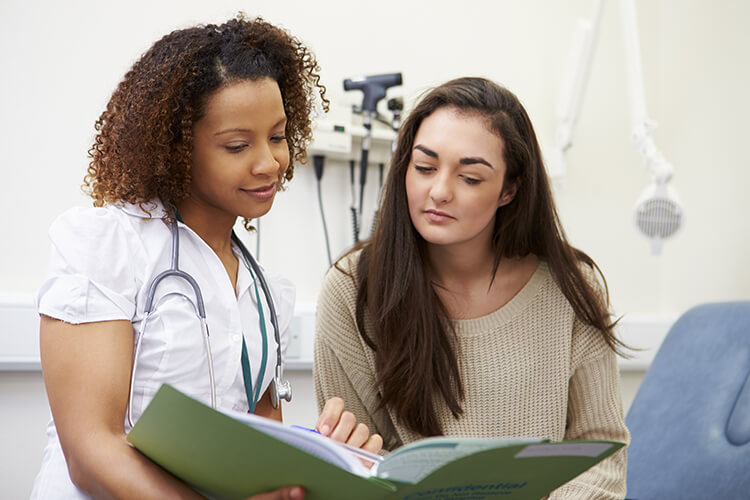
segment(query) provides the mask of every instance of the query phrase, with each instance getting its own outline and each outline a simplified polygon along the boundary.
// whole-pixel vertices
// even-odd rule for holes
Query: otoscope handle
[[[386,91],[388,88],[402,84],[402,77],[401,73],[386,74],[358,77],[344,80],[343,85],[345,90],[362,90],[364,95],[363,98],[362,110],[374,112],[378,102],[386,96]]]

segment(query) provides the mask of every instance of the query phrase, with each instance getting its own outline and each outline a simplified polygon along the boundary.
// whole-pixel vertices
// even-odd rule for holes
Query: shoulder
[[[126,204],[116,204],[99,207],[73,207],[59,215],[51,225],[49,232],[51,239],[62,239],[71,238],[77,240],[105,240],[123,232],[133,232],[140,222],[149,220],[154,221],[159,220],[164,213],[160,205],[153,202],[145,205],[148,212],[136,205]]]
[[[56,218],[49,228],[49,238],[51,246],[51,270],[57,268],[73,274],[83,274],[92,277],[118,276],[123,277],[125,272],[133,274],[148,267],[149,253],[147,249],[148,243],[168,238],[170,233],[161,219],[163,212],[158,204],[148,204],[144,206],[153,210],[149,213],[137,205],[114,204],[101,207],[77,207],[69,209]]]
[[[579,318],[574,307],[566,296],[548,264],[544,261],[540,261],[538,269],[532,280],[538,283],[538,288],[532,300],[533,306],[528,311],[530,315],[527,320],[532,323],[556,332],[560,335],[559,339],[569,345],[571,350],[571,360],[575,364],[585,360],[600,356],[610,349],[606,341],[604,332],[592,326]],[[583,277],[596,294],[604,294],[603,285],[595,268],[583,262],[579,262],[579,268]]]
[[[356,269],[359,258],[360,252],[355,252],[342,258],[327,271],[321,287],[316,306],[317,330],[319,335],[329,340],[340,341],[349,334],[349,330],[355,328],[357,292]]]
[[[50,227],[50,236],[63,236],[67,234],[78,235],[82,233],[90,234],[94,233],[98,234],[110,232],[117,229],[119,225],[119,215],[120,209],[110,206],[104,207],[74,207],[67,210],[58,216],[53,222]]]
[[[127,216],[119,207],[107,206],[105,207],[77,207],[69,209],[56,218],[49,228],[49,236],[52,247],[64,257],[73,261],[84,261],[98,255],[127,252],[133,241],[130,226],[126,221]]]
[[[565,306],[566,314],[575,315],[573,307],[568,299],[565,295],[556,276],[548,263],[544,260],[540,260],[537,270],[533,276],[531,281],[538,283],[540,296],[547,301],[564,304]],[[593,266],[581,261],[577,264],[584,281],[590,286],[596,295],[605,298],[605,288],[598,270]]]
[[[568,316],[572,313],[572,308],[567,300],[554,276],[548,263],[544,260],[540,260],[536,270],[518,296],[527,298],[529,302],[534,304],[537,310],[535,314],[539,314],[538,307],[549,309],[549,313],[557,315]]]
[[[586,322],[576,314],[574,324],[572,342],[572,358],[574,366],[607,356],[614,356],[614,352],[607,340],[608,333]],[[606,286],[600,271],[595,265],[580,261],[579,266],[584,279],[597,299],[601,301],[608,309],[609,300]]]
[[[329,269],[325,274],[321,289],[321,296],[327,298],[328,293],[334,293],[349,297],[356,297],[358,274],[357,270],[361,254],[361,249],[344,256],[333,265]]]
[[[41,313],[76,324],[85,322],[118,319],[130,319],[133,315],[139,273],[145,268],[145,253],[128,215],[118,207],[108,206],[92,208],[72,208],[60,215],[51,225],[49,232],[51,246],[49,263],[45,279],[38,291],[37,302]]]

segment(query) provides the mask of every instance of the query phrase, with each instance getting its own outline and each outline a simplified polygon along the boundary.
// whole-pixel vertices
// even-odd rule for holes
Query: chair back
[[[641,500],[664,499],[750,499],[750,301],[701,305],[684,313],[669,331],[645,376],[627,415],[626,422],[631,434],[631,442],[628,451],[627,498]]]

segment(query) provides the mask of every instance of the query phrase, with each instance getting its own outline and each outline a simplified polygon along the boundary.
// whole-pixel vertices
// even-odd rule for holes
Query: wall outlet
[[[313,345],[315,330],[315,303],[298,303],[295,308],[295,313],[290,326],[290,334],[289,343],[287,349],[287,358],[294,359],[298,359],[311,360],[313,356]]]

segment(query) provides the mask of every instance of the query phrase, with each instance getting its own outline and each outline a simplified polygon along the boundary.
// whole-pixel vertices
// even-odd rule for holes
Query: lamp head
[[[639,232],[651,241],[652,254],[656,255],[660,254],[662,242],[678,232],[682,225],[683,217],[683,211],[676,193],[671,187],[664,183],[654,182],[646,188],[636,204],[634,210],[634,222]]]

